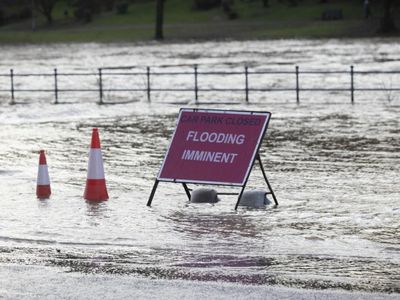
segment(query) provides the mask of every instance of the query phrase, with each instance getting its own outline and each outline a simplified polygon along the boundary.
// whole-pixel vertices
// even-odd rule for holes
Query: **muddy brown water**
[[[71,103],[50,106],[51,95],[18,95],[26,104],[8,105],[8,94],[2,93],[3,102],[0,106],[0,188],[2,195],[0,203],[0,264],[52,266],[61,270],[88,273],[124,274],[147,278],[237,282],[258,285],[276,284],[293,287],[324,289],[329,288],[400,293],[400,188],[398,177],[400,173],[400,105],[395,93],[389,98],[381,93],[359,93],[355,105],[349,104],[349,94],[321,93],[306,93],[300,105],[296,105],[293,93],[254,95],[254,103],[244,104],[236,99],[234,104],[207,104],[199,107],[271,111],[272,117],[261,151],[266,170],[280,203],[276,208],[233,210],[236,197],[222,196],[222,201],[214,205],[189,203],[182,188],[173,184],[161,183],[151,208],[146,207],[147,199],[173,131],[180,106],[195,107],[188,96],[175,95],[189,101],[181,105],[168,103],[161,94],[155,103],[147,103],[140,95],[134,103],[98,106],[90,96],[62,96]],[[399,45],[397,40],[232,42],[195,44],[102,45],[3,46],[0,67],[5,73],[11,67],[21,70],[63,68],[74,70],[90,70],[95,66],[134,64],[140,61],[141,65],[188,64],[197,63],[208,69],[241,68],[245,63],[257,68],[293,68],[297,64],[311,68],[325,67],[344,68],[356,63],[363,69],[395,69],[400,67]],[[100,131],[106,176],[110,197],[109,201],[95,204],[83,200],[91,127],[98,127]],[[40,201],[35,198],[38,149],[46,148],[53,193],[49,200]],[[250,188],[264,187],[260,170],[255,168],[249,180]],[[215,103],[238,95],[214,93],[208,96]],[[218,187],[218,191],[237,191],[237,189]],[[318,80],[308,79],[311,85],[319,84]],[[381,79],[372,78],[371,82],[378,85]],[[109,94],[108,100],[118,96]]]

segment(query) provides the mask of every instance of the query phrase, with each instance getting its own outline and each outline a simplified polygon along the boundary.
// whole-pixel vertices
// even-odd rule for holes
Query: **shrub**
[[[103,5],[106,11],[111,11],[113,10],[115,5],[115,1],[113,0],[109,0],[107,1],[103,1],[104,3]]]
[[[26,7],[24,8],[22,8],[19,12],[18,16],[20,20],[24,20],[30,18],[31,18],[32,14],[32,12],[30,8]]]
[[[75,8],[74,14],[75,18],[79,21],[81,21],[87,23],[91,22],[92,20],[92,15],[90,11],[91,10],[81,8],[77,8],[76,10]]]
[[[122,15],[127,14],[129,5],[127,2],[121,2],[116,5],[116,11],[118,15]]]
[[[233,5],[234,4],[233,0],[222,0],[222,8],[224,12],[228,18],[230,20],[237,19],[238,17],[238,15],[236,11],[234,10]]]
[[[200,10],[208,10],[213,8],[218,7],[221,5],[221,0],[194,0],[194,8]]]

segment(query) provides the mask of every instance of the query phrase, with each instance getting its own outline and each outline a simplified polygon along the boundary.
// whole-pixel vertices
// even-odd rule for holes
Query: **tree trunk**
[[[384,14],[381,20],[381,24],[380,27],[379,32],[384,33],[392,33],[397,31],[392,12],[394,1],[392,0],[385,0],[384,5]]]
[[[269,0],[262,0],[263,6],[264,7],[269,7]]]
[[[44,13],[45,16],[48,24],[51,25],[53,23],[53,19],[51,11],[49,12]]]
[[[164,0],[157,0],[156,5],[156,20],[155,39],[158,40],[163,40],[163,23],[164,5]]]

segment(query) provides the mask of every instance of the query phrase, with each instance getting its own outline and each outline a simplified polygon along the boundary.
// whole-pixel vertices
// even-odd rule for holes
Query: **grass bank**
[[[381,13],[379,6],[372,7],[372,18],[364,19],[362,1],[338,1],[331,0],[324,4],[317,0],[303,0],[298,6],[289,6],[286,2],[270,1],[270,7],[262,7],[262,1],[235,1],[234,10],[239,17],[230,21],[221,8],[217,8],[206,11],[193,10],[192,1],[186,0],[167,0],[165,4],[165,19],[164,34],[166,40],[240,39],[307,38],[375,37]],[[31,20],[12,24],[0,27],[0,43],[41,43],[64,42],[129,42],[153,40],[154,30],[155,3],[147,1],[130,4],[127,14],[119,15],[114,12],[107,12],[94,16],[90,23],[80,23],[75,20],[71,8],[67,6],[66,2],[60,2],[54,12],[54,22],[50,27],[44,19],[38,16],[36,21],[37,27],[35,31],[31,30]],[[321,17],[325,11],[340,10],[344,19],[332,21],[323,21]]]

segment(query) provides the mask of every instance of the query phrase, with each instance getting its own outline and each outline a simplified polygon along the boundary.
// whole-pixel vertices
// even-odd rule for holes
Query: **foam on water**
[[[274,300],[291,299],[304,300],[313,299],[342,300],[361,300],[371,298],[378,300],[392,300],[397,299],[397,295],[389,295],[377,293],[371,294],[358,292],[352,293],[336,291],[297,290],[280,286],[274,287],[248,286],[222,282],[212,283],[205,283],[184,281],[133,279],[126,276],[98,275],[82,275],[71,273],[64,273],[58,272],[51,268],[41,267],[19,267],[6,265],[0,267],[0,276],[6,276],[10,279],[0,288],[0,296],[4,299],[61,299],[65,298],[72,299],[177,299],[197,299],[201,298],[222,299],[265,299]]]

